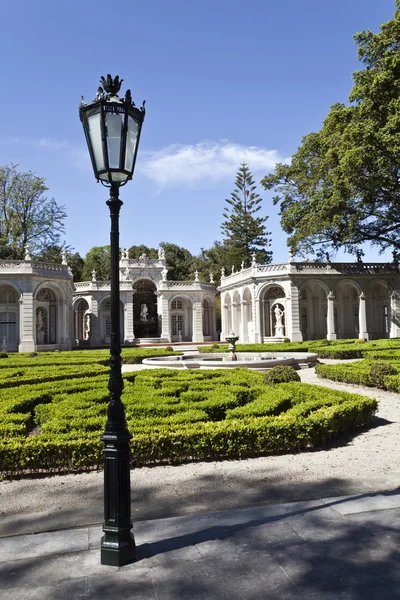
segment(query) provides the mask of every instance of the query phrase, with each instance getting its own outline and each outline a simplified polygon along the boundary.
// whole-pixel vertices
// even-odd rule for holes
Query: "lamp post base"
[[[101,564],[104,565],[120,567],[136,561],[136,547],[134,537],[129,531],[127,536],[116,528],[107,527],[103,524],[104,535],[101,540]]]

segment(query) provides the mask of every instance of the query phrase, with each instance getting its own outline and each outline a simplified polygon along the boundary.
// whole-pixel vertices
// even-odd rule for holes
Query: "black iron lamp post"
[[[110,239],[111,249],[111,318],[110,377],[108,386],[110,394],[107,423],[101,438],[104,444],[104,514],[103,529],[104,535],[101,542],[101,564],[114,566],[122,566],[135,560],[135,541],[132,533],[130,483],[130,440],[132,436],[128,430],[121,396],[123,388],[121,368],[120,315],[119,271],[119,214],[122,203],[119,198],[119,188],[132,179],[145,112],[144,105],[139,109],[133,103],[130,90],[127,90],[124,99],[117,97],[122,83],[118,76],[113,78],[109,74],[107,78],[101,77],[101,84],[92,103],[88,104],[82,99],[79,109],[80,118],[83,126],[96,179],[110,189],[110,199],[106,202],[110,209],[111,225]]]

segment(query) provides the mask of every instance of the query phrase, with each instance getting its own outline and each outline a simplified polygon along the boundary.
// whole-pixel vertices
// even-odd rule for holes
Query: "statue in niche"
[[[88,340],[90,335],[90,330],[91,322],[90,313],[86,313],[84,316],[84,329],[83,334],[84,340]]]
[[[124,281],[129,281],[130,279],[130,272],[128,267],[126,267],[124,271]]]
[[[148,322],[148,308],[146,304],[144,302],[142,305],[141,303],[140,321],[144,322]]]
[[[44,309],[39,308],[37,311],[36,316],[36,323],[37,343],[41,344],[45,343],[46,324],[45,320],[45,314],[43,310]]]
[[[275,337],[282,337],[283,335],[283,317],[284,313],[280,308],[278,305],[275,305],[274,311],[275,321]]]

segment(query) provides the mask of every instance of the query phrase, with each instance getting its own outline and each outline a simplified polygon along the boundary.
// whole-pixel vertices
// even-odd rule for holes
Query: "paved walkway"
[[[265,506],[218,513],[139,522],[134,526],[138,557],[137,562],[118,569],[101,565],[99,549],[101,530],[99,526],[11,537],[0,539],[0,600],[61,600],[118,598],[141,600],[295,600],[395,600],[400,597],[400,531],[400,491]]]

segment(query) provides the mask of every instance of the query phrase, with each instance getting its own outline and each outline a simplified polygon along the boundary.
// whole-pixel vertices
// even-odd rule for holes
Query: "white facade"
[[[26,260],[16,261],[0,260],[0,349],[6,351],[29,352],[47,350],[70,350],[73,344],[72,329],[72,303],[73,287],[72,276],[66,264],[59,265],[39,263],[34,261],[27,255]]]
[[[198,342],[216,340],[216,311],[215,302],[217,291],[213,283],[200,282],[197,277],[192,281],[167,281],[167,269],[164,253],[160,250],[158,259],[149,259],[145,254],[136,260],[127,258],[127,251],[123,251],[120,262],[121,342],[125,344],[143,343]],[[74,336],[77,343],[82,346],[96,347],[109,344],[110,324],[110,282],[96,281],[96,273],[92,273],[92,282],[76,282],[73,302],[74,314]]]
[[[374,339],[400,336],[400,276],[397,265],[390,263],[342,263],[292,262],[284,264],[260,265],[253,262],[251,267],[222,277],[219,289],[221,294],[222,340],[233,330],[241,343],[258,343],[278,341],[288,338],[292,341],[327,338],[332,340],[340,338],[355,338]]]

